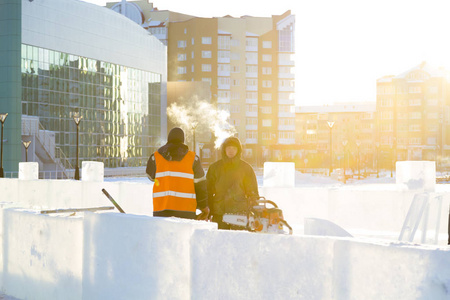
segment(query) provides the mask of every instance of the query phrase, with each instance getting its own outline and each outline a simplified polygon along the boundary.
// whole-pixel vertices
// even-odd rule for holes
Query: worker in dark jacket
[[[230,137],[225,140],[221,146],[222,159],[212,164],[209,168],[207,174],[207,179],[208,201],[211,209],[212,221],[218,223],[218,229],[233,229],[233,227],[227,224],[222,221],[223,214],[230,213],[246,212],[252,200],[259,198],[258,188],[256,176],[252,167],[246,162],[241,159],[242,147],[238,138],[234,137]]]
[[[184,133],[182,129],[175,127],[169,133],[167,143],[150,156],[147,165],[146,172],[151,180],[154,181],[153,190],[153,215],[160,217],[177,217],[191,219],[207,220],[209,213],[206,188],[206,178],[198,156],[192,151],[188,151],[188,146],[184,144]],[[197,217],[196,214],[197,207],[203,212]]]

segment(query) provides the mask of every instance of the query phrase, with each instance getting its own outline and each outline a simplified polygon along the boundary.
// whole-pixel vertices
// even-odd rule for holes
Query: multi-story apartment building
[[[294,81],[294,44],[295,18],[288,10],[285,14],[268,17],[258,17],[244,16],[237,18],[229,16],[209,18],[202,18],[154,9],[147,11],[141,9],[144,20],[141,25],[150,31],[168,46],[168,81],[207,81],[211,87],[212,102],[218,109],[227,111],[230,115],[229,122],[235,127],[237,135],[245,146],[244,156],[253,163],[261,163],[263,153],[272,156],[278,147],[284,148],[295,143]],[[119,11],[119,3],[109,5]],[[135,4],[140,5],[141,1],[136,1]]]
[[[330,159],[332,159],[333,169],[342,166],[357,168],[359,158],[359,167],[372,169],[376,168],[377,148],[375,144],[376,120],[375,103],[367,102],[361,103],[345,103],[333,105],[321,106],[312,106],[296,107],[296,142],[300,147],[297,164],[301,167],[314,168],[330,168]],[[379,162],[382,163],[380,156]]]
[[[450,118],[449,111],[450,104],[449,73],[442,68],[434,68],[425,62],[397,76],[386,76],[377,80],[377,85],[378,141],[382,148],[391,148],[394,152],[395,160],[437,160],[439,164],[449,151],[449,122]]]

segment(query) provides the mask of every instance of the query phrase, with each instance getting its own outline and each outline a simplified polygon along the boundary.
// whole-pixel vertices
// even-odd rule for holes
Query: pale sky
[[[376,79],[386,75],[397,75],[425,61],[437,66],[444,66],[450,69],[450,1],[446,0],[292,0],[279,0],[268,2],[257,0],[228,0],[223,2],[207,0],[154,0],[153,5],[161,10],[169,10],[201,17],[217,17],[228,15],[235,17],[246,15],[265,17],[282,14],[289,9],[296,17],[296,105],[323,105],[337,102],[376,101]],[[98,0],[89,1],[101,5],[106,1]]]

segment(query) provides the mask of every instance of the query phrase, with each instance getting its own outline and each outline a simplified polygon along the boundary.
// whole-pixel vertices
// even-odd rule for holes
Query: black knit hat
[[[170,143],[184,143],[184,132],[181,128],[177,127],[173,128],[169,131],[167,142]]]

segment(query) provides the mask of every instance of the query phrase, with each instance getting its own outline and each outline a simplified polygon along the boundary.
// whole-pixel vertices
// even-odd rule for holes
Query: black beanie
[[[170,143],[184,143],[184,133],[182,129],[178,127],[176,127],[171,129],[168,135],[168,138],[167,142]]]

